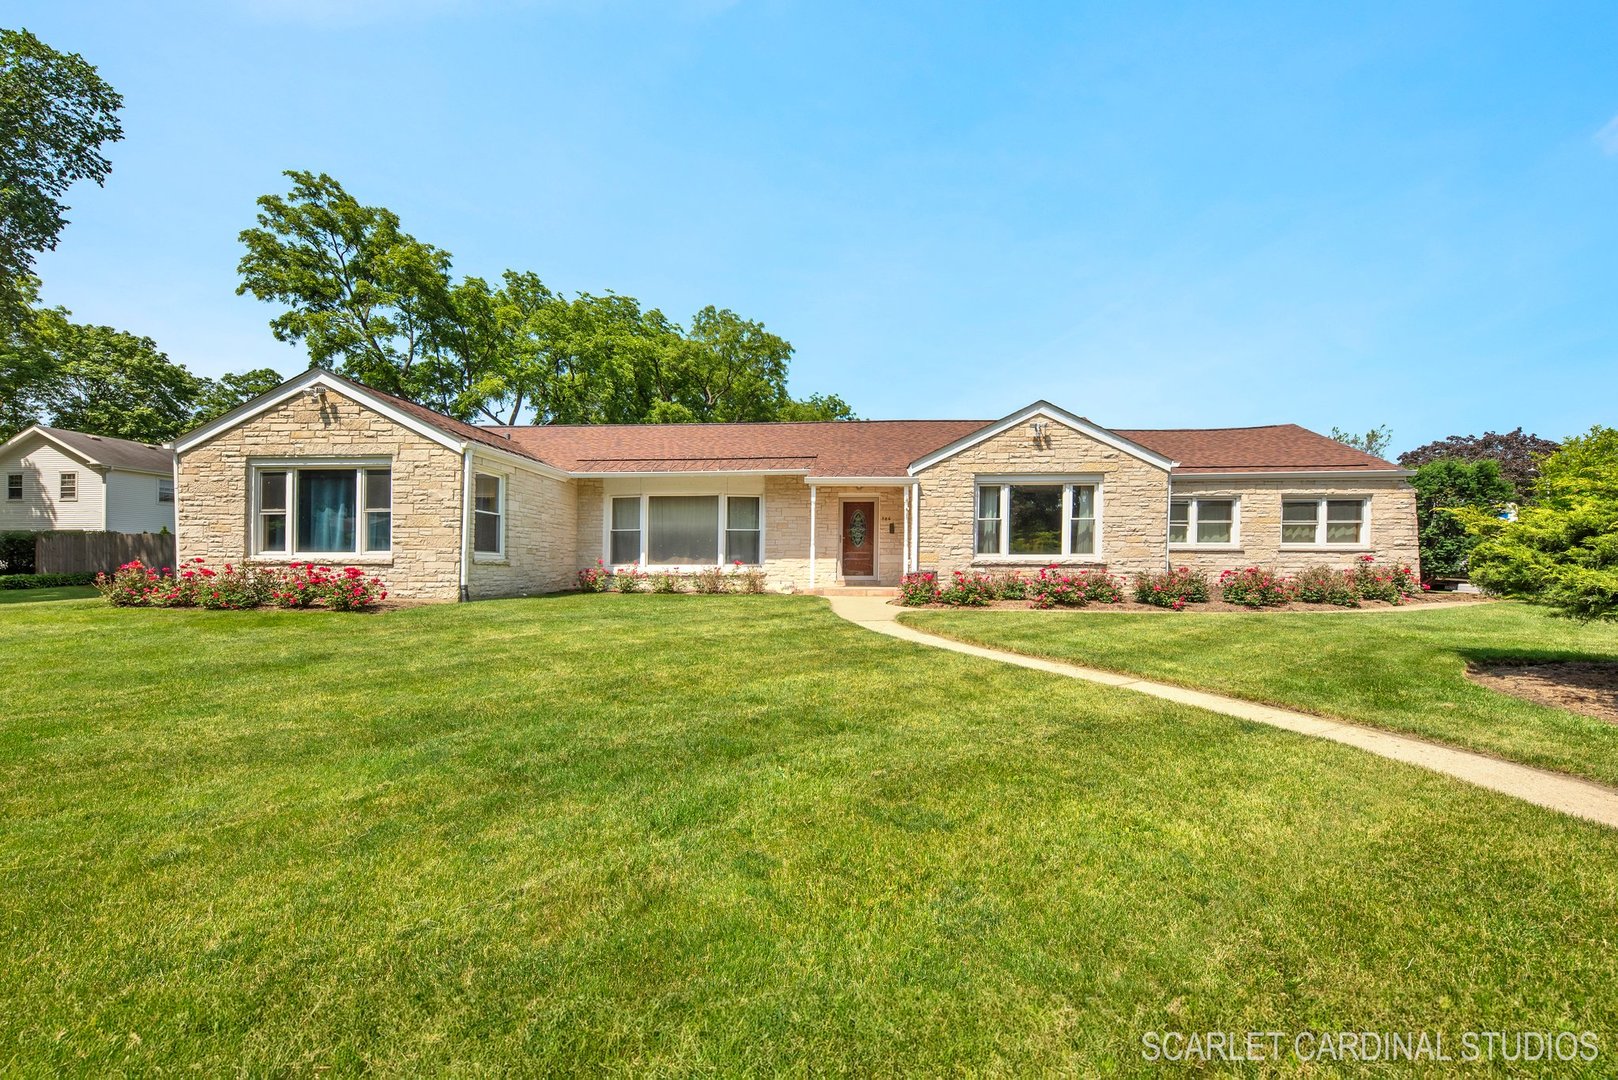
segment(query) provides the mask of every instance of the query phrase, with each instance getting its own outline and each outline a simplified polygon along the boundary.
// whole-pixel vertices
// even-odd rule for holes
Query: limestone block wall
[[[921,526],[918,567],[946,575],[958,570],[1032,570],[1053,563],[1080,568],[1102,566],[1113,572],[1128,575],[1165,568],[1169,486],[1167,471],[1062,424],[1051,421],[1043,439],[1036,441],[1025,425],[997,434],[919,473]],[[1101,511],[1099,548],[1094,556],[1011,558],[974,555],[976,483],[980,477],[1019,475],[1034,477],[1089,476],[1099,477]]]
[[[473,452],[474,471],[504,478],[504,552],[499,556],[473,553],[469,573],[469,595],[474,599],[555,592],[575,587],[578,564],[578,515],[580,504],[575,482],[558,480],[513,462]]]
[[[815,501],[815,587],[841,586],[841,504],[856,499],[876,502],[876,584],[896,587],[902,574],[904,529],[902,489],[897,487],[819,486]],[[766,538],[765,568],[772,588],[802,591],[809,588],[809,546],[810,490],[801,477],[769,477],[765,488]]]
[[[1174,495],[1238,499],[1238,538],[1234,547],[1220,548],[1174,545],[1169,552],[1173,564],[1201,568],[1213,578],[1225,570],[1256,566],[1291,574],[1313,566],[1346,568],[1364,553],[1374,555],[1379,561],[1408,564],[1420,570],[1415,493],[1406,480],[1395,478],[1348,478],[1329,480],[1294,480],[1247,477],[1238,480],[1198,480],[1194,475],[1174,477]],[[1368,535],[1366,544],[1350,547],[1312,548],[1281,545],[1282,500],[1290,498],[1351,497],[1369,499]]]
[[[331,459],[387,458],[392,464],[392,553],[383,555],[321,557],[318,561],[368,566],[386,581],[391,595],[406,598],[454,600],[458,597],[460,561],[461,455],[394,422],[387,417],[333,390],[320,400],[296,396],[180,455],[176,476],[177,546],[180,559],[202,556],[216,563],[248,559],[251,503],[248,490],[250,466],[255,460],[300,458]],[[266,557],[261,562],[287,562],[287,556]]]

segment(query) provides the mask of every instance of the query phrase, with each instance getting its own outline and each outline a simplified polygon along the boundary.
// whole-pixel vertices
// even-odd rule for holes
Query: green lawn
[[[911,612],[900,618],[917,628],[976,643],[1167,681],[1410,733],[1618,785],[1618,725],[1533,703],[1474,684],[1463,676],[1469,661],[1538,659],[1618,660],[1618,625],[1579,624],[1526,605],[1503,603],[1424,611],[1269,614],[1212,614],[1140,615],[998,611]]]
[[[62,600],[91,598],[97,595],[94,586],[61,586],[57,587],[26,589],[0,589],[0,605],[44,602]]]
[[[91,602],[9,606],[0,616],[0,1011],[0,1072],[548,1072],[1139,1072],[1145,1030],[1440,1029],[1592,1028],[1618,1054],[1618,834],[1369,755],[1123,692],[894,641],[838,621],[818,599],[779,597],[590,596],[424,607],[373,615],[112,610]]]

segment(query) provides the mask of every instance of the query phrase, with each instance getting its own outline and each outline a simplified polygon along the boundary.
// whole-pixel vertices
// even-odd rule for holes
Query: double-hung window
[[[503,528],[505,493],[504,477],[479,473],[474,476],[474,553],[498,557],[504,554],[504,532]]]
[[[254,473],[253,549],[256,554],[300,556],[387,554],[391,549],[391,468],[379,465],[320,465],[259,466]]]
[[[1099,549],[1099,486],[1094,483],[1009,481],[996,483],[980,482],[976,489],[975,553],[981,557],[1014,557],[1041,558],[1095,555]]]
[[[159,503],[174,503],[174,481],[171,479],[160,479],[158,481],[158,491],[157,498]]]
[[[1292,546],[1362,546],[1367,543],[1367,501],[1363,499],[1303,498],[1286,498],[1282,505],[1282,544]]]
[[[78,497],[77,478],[77,473],[73,471],[65,471],[60,474],[59,485],[59,494],[60,500],[66,502],[77,501]]]
[[[703,566],[729,563],[758,564],[762,561],[763,538],[762,499],[758,496],[718,495],[636,495],[611,497],[608,510],[608,554],[614,566],[635,563],[656,566]]]
[[[1218,546],[1235,544],[1237,539],[1236,519],[1237,503],[1234,499],[1187,498],[1170,500],[1169,542],[1174,545],[1199,545]]]
[[[7,501],[19,501],[23,499],[23,473],[12,473],[7,475]]]

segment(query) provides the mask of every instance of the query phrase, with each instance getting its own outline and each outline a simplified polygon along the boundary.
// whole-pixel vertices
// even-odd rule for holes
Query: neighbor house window
[[[975,548],[977,555],[1037,558],[1095,554],[1098,549],[1098,489],[1095,484],[1063,483],[1009,483],[981,484],[977,486]]]
[[[7,500],[12,501],[20,501],[23,497],[23,474],[15,473],[7,475]]]
[[[174,480],[158,479],[158,501],[161,503],[174,503]]]
[[[1282,543],[1286,545],[1323,545],[1356,546],[1366,544],[1366,499],[1350,499],[1311,498],[1311,499],[1284,499],[1282,509]]]
[[[77,472],[62,472],[60,476],[59,493],[61,501],[76,501],[78,497],[77,480]]]
[[[257,469],[254,486],[254,535],[256,552],[263,554],[316,555],[384,553],[391,549],[391,471],[388,467],[319,465],[315,466],[280,466]]]
[[[764,523],[760,496],[692,495],[636,495],[610,498],[608,512],[608,554],[612,564],[683,565],[715,565],[738,562],[751,565],[762,563]]]
[[[610,548],[610,561],[615,564],[639,563],[641,556],[641,497],[629,497],[611,499]]]
[[[1176,545],[1229,545],[1236,542],[1236,499],[1197,499],[1175,499],[1171,501],[1169,524],[1169,542]]]
[[[504,479],[500,475],[476,474],[474,478],[474,553],[497,555],[503,554],[503,529]]]

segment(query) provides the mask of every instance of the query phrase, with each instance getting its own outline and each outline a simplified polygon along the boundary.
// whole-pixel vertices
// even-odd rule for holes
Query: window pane
[[[474,551],[479,553],[496,554],[500,552],[500,515],[481,511],[474,514]]]
[[[295,473],[297,487],[296,510],[296,549],[301,552],[351,552],[355,550],[356,530],[356,473],[353,469],[323,470],[300,470]]]
[[[1289,544],[1315,544],[1316,529],[1314,524],[1309,524],[1284,524],[1282,531],[1282,542]]]
[[[23,496],[23,478],[22,474],[8,474],[7,486],[8,498],[14,500],[20,500]]]
[[[612,563],[617,564],[634,563],[640,561],[640,533],[638,529],[631,530],[613,530],[611,534],[611,548],[609,558]]]
[[[648,524],[648,562],[654,564],[718,564],[718,496],[656,496],[649,499]]]
[[[388,510],[391,506],[391,470],[383,469],[374,469],[366,471],[366,508],[374,510]]]
[[[1361,511],[1362,503],[1358,500],[1333,500],[1327,502],[1327,522],[1338,521],[1345,521],[1358,522],[1361,518]]]
[[[391,513],[387,511],[368,511],[366,517],[367,521],[366,546],[368,551],[387,551],[391,545]]]
[[[284,510],[286,506],[286,472],[265,472],[260,474],[260,507],[264,510]]]
[[[612,503],[612,529],[617,530],[621,529],[638,530],[640,526],[640,497],[630,497],[628,498],[613,498]]]
[[[1231,542],[1232,534],[1232,527],[1229,521],[1203,521],[1199,519],[1197,527],[1197,542],[1204,544],[1226,544]]]
[[[73,500],[77,498],[77,475],[73,472],[63,472],[60,477],[60,497],[64,500]]]
[[[1070,551],[1074,554],[1093,554],[1095,543],[1095,525],[1093,519],[1083,519],[1075,518],[1072,522],[1072,534],[1070,540]]]
[[[478,511],[493,513],[499,512],[501,482],[498,477],[484,474],[477,474],[474,479],[474,508]]]
[[[1318,512],[1318,502],[1312,501],[1284,502],[1282,518],[1283,522],[1308,523],[1312,524],[1317,520]]]
[[[1012,486],[1010,492],[1008,513],[1009,523],[1009,550],[1012,554],[1057,555],[1061,554],[1061,542],[1063,493],[1061,486]]]
[[[158,501],[164,503],[172,503],[174,500],[174,484],[172,480],[159,480],[158,485]]]
[[[727,501],[728,528],[734,530],[758,530],[760,521],[760,500],[755,497],[736,497],[732,496]]]
[[[1000,523],[998,519],[978,520],[977,526],[976,554],[998,554],[1000,549]]]
[[[270,552],[286,551],[286,518],[284,513],[264,515],[261,519],[260,550]]]
[[[1171,502],[1169,518],[1170,523],[1186,524],[1189,522],[1189,501],[1176,500]]]
[[[1198,500],[1197,515],[1199,521],[1231,522],[1233,518],[1234,501],[1230,500]]]
[[[1087,485],[1082,486],[1074,486],[1072,493],[1072,515],[1076,518],[1091,518],[1095,517],[1094,502],[1094,487]]]
[[[1326,542],[1336,544],[1350,544],[1360,542],[1360,525],[1356,523],[1345,523],[1329,522],[1326,531]]]
[[[1186,543],[1188,535],[1188,523],[1180,522],[1182,523],[1171,523],[1169,527],[1169,543]]]
[[[977,517],[982,518],[1000,518],[1000,501],[1001,489],[997,486],[985,486],[978,489],[978,504]]]
[[[728,530],[726,538],[726,551],[727,559],[751,565],[760,563],[759,541],[760,535],[757,530]]]

